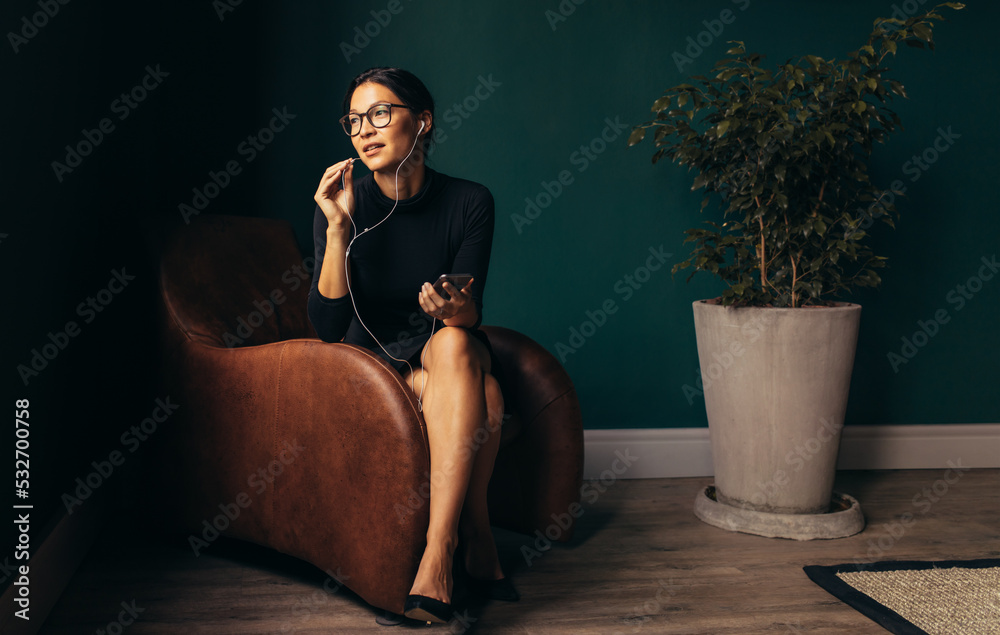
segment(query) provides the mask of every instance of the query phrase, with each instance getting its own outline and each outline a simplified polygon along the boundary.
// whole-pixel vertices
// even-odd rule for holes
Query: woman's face
[[[414,142],[420,123],[417,113],[407,108],[394,108],[391,113],[391,122],[383,128],[375,128],[363,115],[360,133],[352,138],[354,148],[368,169],[372,171],[394,172],[413,147],[413,152],[408,163],[422,154],[422,144],[418,142],[414,148]],[[376,104],[399,104],[403,103],[397,95],[388,88],[380,84],[369,82],[356,87],[351,99],[351,112],[363,114]],[[424,134],[429,130],[425,127]]]

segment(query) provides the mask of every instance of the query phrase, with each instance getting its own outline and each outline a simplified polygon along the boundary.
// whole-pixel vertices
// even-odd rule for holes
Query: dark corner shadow
[[[220,536],[207,547],[201,550],[201,554],[255,570],[284,578],[290,582],[303,584],[313,588],[318,592],[336,596],[370,611],[373,619],[382,610],[370,605],[328,573],[308,562],[274,549],[232,537]],[[198,557],[193,554],[188,542],[188,535],[179,531],[150,526],[148,537],[151,543],[175,555],[178,561],[193,561]]]
[[[563,542],[557,540],[562,531],[554,520],[548,535],[541,529],[530,535],[494,528],[494,533],[503,568],[507,574],[516,577],[527,574],[538,560],[558,557],[559,552],[575,549],[585,544],[613,522],[618,515],[615,509],[608,509],[606,504],[599,509],[584,507],[584,511],[576,521],[572,537],[569,541]]]
[[[544,530],[536,530],[534,534],[528,535],[512,532],[503,532],[511,537],[511,541],[519,541],[518,550],[522,546],[544,552],[551,548],[556,550],[571,549],[584,545],[607,527],[613,523],[618,516],[618,510],[605,503],[600,508],[584,507],[583,512],[576,520],[573,530],[572,538],[566,542],[559,539],[563,531],[556,519]],[[498,536],[498,547],[500,541]]]
[[[600,509],[586,508],[583,515],[578,519],[572,539],[566,545],[570,547],[576,547],[584,544],[593,538],[612,523],[618,516],[618,510],[609,506],[606,501]]]
[[[314,596],[318,593],[337,597],[369,613],[373,622],[381,616],[403,620],[393,626],[397,629],[427,628],[424,622],[404,618],[369,604],[345,585],[339,585],[330,574],[303,560],[254,543],[226,536],[221,536],[200,552],[204,555],[257,571],[279,576],[291,583],[297,583],[312,587],[307,595]],[[174,556],[174,562],[182,567],[185,560],[193,562],[197,556],[193,554],[187,541],[188,535],[179,531],[158,527],[150,523],[144,529],[147,548],[159,549]],[[476,624],[489,601],[475,597],[462,586],[460,575],[456,573],[455,594],[453,600],[454,615],[451,621],[452,629],[460,627],[459,633],[476,633]],[[510,555],[515,558],[519,557],[514,549]]]
[[[273,549],[231,537],[221,536],[201,551],[203,555],[311,587],[309,594],[322,593],[337,596],[339,601],[348,602],[370,614],[372,621],[386,613],[381,609],[370,605],[345,586],[336,584],[329,574],[309,563]],[[567,542],[542,540],[543,532],[528,535],[498,528],[494,530],[503,570],[517,588],[519,581],[529,578],[532,570],[542,559],[550,565],[559,560],[561,552],[577,548],[592,539],[618,516],[617,510],[608,508],[610,501],[606,500],[597,508],[587,506],[577,520],[572,539]],[[134,521],[132,535],[135,541],[143,544],[142,550],[154,550],[168,556],[173,565],[180,568],[191,566],[198,557],[193,554],[185,533],[158,525],[150,518],[131,516]],[[464,586],[461,573],[457,571],[453,601],[454,614],[448,628],[466,635],[481,632],[489,632],[489,624],[480,629],[480,622],[486,606],[495,602],[472,595]],[[408,631],[427,626],[422,622],[405,619],[394,628]]]

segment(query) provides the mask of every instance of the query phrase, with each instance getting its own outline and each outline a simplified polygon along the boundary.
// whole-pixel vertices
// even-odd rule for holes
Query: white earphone
[[[412,154],[420,135],[425,128],[425,122],[421,121],[420,127],[409,152],[397,168],[395,175],[395,183],[396,195],[394,204],[387,216],[373,226],[358,233],[352,215],[350,219],[355,232],[355,236],[348,245],[345,255],[345,271],[349,271],[349,256],[352,245],[360,236],[374,229],[387,220],[395,210],[399,200],[398,179],[399,170]],[[395,358],[383,345],[364,323],[357,308],[350,284],[350,275],[346,275],[346,280],[353,307],[359,322],[366,331],[385,353],[391,359],[404,362],[409,369],[412,383],[413,369],[408,360]],[[422,412],[422,396],[425,383],[422,379],[421,391],[417,397],[418,409]],[[433,321],[428,343],[433,335],[436,327],[437,317],[433,317]],[[425,344],[421,357],[421,364],[426,350]],[[344,182],[344,176],[342,173],[342,187],[346,188]],[[415,391],[411,382],[411,390]]]

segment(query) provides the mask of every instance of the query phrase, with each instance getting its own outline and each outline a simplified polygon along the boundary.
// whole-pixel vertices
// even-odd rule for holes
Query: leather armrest
[[[430,467],[426,431],[414,397],[402,378],[378,357],[362,347],[301,339],[244,348],[219,348],[188,340],[174,348],[173,400],[180,407],[171,419],[161,465],[172,467],[163,488],[173,499],[183,529],[200,538],[207,522],[227,510],[240,512],[221,533],[277,549],[342,576],[345,583],[368,602],[399,611],[419,564],[428,518],[428,503],[421,486]]]

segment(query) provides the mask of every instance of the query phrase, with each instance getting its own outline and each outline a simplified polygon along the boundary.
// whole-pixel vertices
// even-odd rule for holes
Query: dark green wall
[[[668,266],[686,256],[682,230],[699,223],[699,196],[690,192],[690,177],[678,166],[650,163],[651,145],[625,148],[626,130],[602,148],[607,119],[630,125],[646,120],[652,99],[690,74],[707,72],[732,39],[741,40],[775,64],[804,53],[839,57],[863,43],[875,17],[891,15],[893,3],[752,1],[583,3],[553,27],[545,13],[561,6],[555,2],[401,2],[402,11],[384,26],[373,21],[386,2],[360,3],[348,10],[286,15],[290,27],[273,41],[275,88],[322,119],[303,121],[314,133],[279,148],[281,168],[268,174],[270,210],[294,222],[303,244],[309,242],[309,195],[324,166],[350,155],[351,147],[335,128],[343,87],[352,75],[372,65],[400,65],[420,75],[437,97],[439,125],[447,136],[431,159],[435,168],[488,184],[497,201],[497,236],[486,300],[486,321],[522,330],[555,352],[607,299],[618,308],[577,351],[565,355],[566,366],[579,389],[587,428],[705,426],[703,399],[686,397],[683,385],[695,385],[697,362],[690,303],[720,291],[714,280],[700,276],[688,284],[660,268],[626,300],[619,281],[645,264],[651,246],[672,253]],[[991,25],[999,10],[993,3],[974,2],[938,26],[936,53],[903,47],[894,66],[911,97],[895,104],[906,128],[877,150],[872,175],[879,184],[901,179],[908,189],[897,230],[875,229],[875,247],[891,259],[881,289],[848,298],[865,306],[847,423],[882,424],[996,422],[1000,417],[993,395],[1000,338],[995,327],[1000,280],[989,281],[960,309],[948,296],[996,253],[1000,229],[989,185],[996,179],[998,128],[994,114],[998,80],[991,64]],[[941,308],[949,318],[913,359],[894,368],[887,357]],[[513,219],[565,169],[573,180],[537,217],[519,225]],[[473,94],[481,76],[501,84],[465,118],[456,118],[454,104]],[[906,163],[932,146],[940,128],[958,135],[924,172]],[[702,31],[725,28],[691,61],[678,60]],[[367,26],[375,36],[348,61],[340,46]],[[602,152],[586,159],[579,146],[592,144]]]
[[[688,176],[677,166],[649,164],[650,146],[626,149],[624,130],[585,166],[574,153],[605,133],[606,119],[629,125],[643,121],[655,96],[690,73],[705,72],[724,49],[723,39],[741,39],[774,62],[808,52],[830,57],[854,48],[864,39],[875,16],[892,13],[892,3],[764,1],[582,3],[553,30],[545,14],[560,2],[477,2],[409,0],[349,62],[340,48],[391,4],[387,2],[241,3],[219,16],[213,3],[69,2],[15,53],[7,35],[40,10],[37,0],[13,0],[0,6],[3,142],[0,262],[4,277],[2,358],[8,363],[5,399],[31,399],[33,533],[60,508],[60,497],[117,447],[121,434],[150,414],[157,396],[158,359],[155,341],[156,252],[165,231],[180,222],[178,207],[231,159],[242,159],[243,169],[203,213],[281,217],[292,222],[305,252],[311,252],[312,196],[324,167],[349,155],[350,145],[336,123],[347,79],[371,65],[406,66],[424,79],[439,101],[438,125],[447,136],[432,157],[436,169],[488,184],[497,201],[497,229],[485,321],[521,330],[552,350],[608,299],[619,308],[565,363],[580,393],[587,428],[705,426],[702,401],[688,402],[681,387],[695,382],[697,364],[690,303],[720,291],[707,277],[687,284],[659,269],[626,302],[615,285],[646,262],[650,247],[672,252],[668,265],[683,257],[682,230],[701,221]],[[999,280],[989,281],[961,310],[947,298],[997,252],[999,228],[992,191],[998,167],[997,76],[993,62],[997,4],[972,2],[939,28],[937,53],[902,50],[897,68],[912,98],[897,105],[907,129],[878,151],[873,173],[880,184],[907,178],[905,162],[932,145],[940,127],[961,135],[908,190],[898,230],[876,233],[877,249],[891,258],[882,290],[853,298],[865,306],[848,423],[856,424],[1000,422],[995,398]],[[61,183],[50,165],[113,111],[111,101],[138,83],[150,64],[171,74]],[[71,319],[82,332],[26,387],[15,369]],[[951,318],[912,360],[894,372],[885,356],[941,309]],[[285,109],[296,117],[252,163],[238,153],[238,143],[267,123],[272,108]],[[124,268],[136,280],[88,324],[75,307],[107,285],[112,270]],[[727,8],[736,19],[682,72],[672,58]],[[540,215],[518,230],[511,218],[565,169],[573,179]],[[473,94],[482,76],[499,84],[465,119],[452,108]],[[108,481],[120,484],[130,480],[119,471]]]

